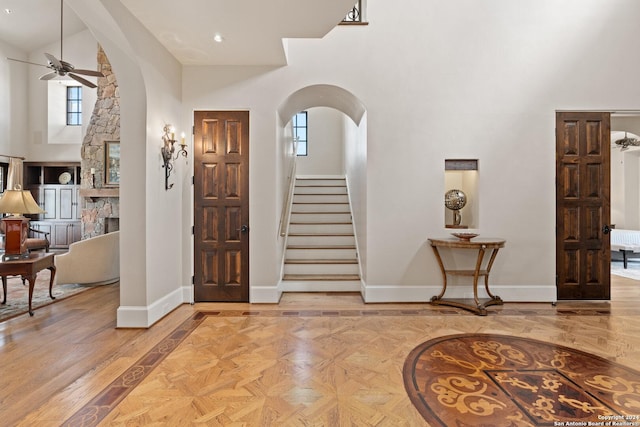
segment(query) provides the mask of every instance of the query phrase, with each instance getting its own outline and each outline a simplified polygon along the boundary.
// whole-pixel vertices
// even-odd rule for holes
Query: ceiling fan
[[[105,77],[102,72],[92,70],[76,69],[71,63],[62,60],[63,56],[63,0],[61,0],[60,5],[60,60],[48,53],[44,53],[44,54],[48,61],[48,65],[41,64],[10,58],[7,59],[18,62],[45,67],[54,70],[41,76],[39,80],[50,80],[59,76],[68,76],[82,84],[91,88],[98,87],[93,83],[77,74],[99,77]]]
[[[627,136],[627,132],[625,132],[625,134],[624,138],[619,139],[614,142],[614,147],[622,148],[621,149],[621,151],[628,149],[628,147],[633,146],[640,146],[640,141],[636,138],[629,137]]]

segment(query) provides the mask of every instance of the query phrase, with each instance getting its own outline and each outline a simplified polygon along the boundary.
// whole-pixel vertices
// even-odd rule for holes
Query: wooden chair
[[[43,250],[45,252],[49,252],[50,244],[49,237],[50,233],[29,227],[28,231],[29,234],[25,241],[28,252]],[[4,235],[5,231],[4,222],[0,220],[0,229],[1,251],[4,252]],[[24,286],[26,284],[26,280],[24,276],[22,276],[22,281]],[[36,234],[40,234],[44,237],[32,237]]]
[[[43,231],[39,230],[29,227],[28,231],[29,233],[27,239],[25,240],[25,244],[29,252],[41,250],[44,250],[45,252],[49,252],[50,244],[49,236],[50,232]],[[0,243],[2,251],[4,251],[4,222],[0,221]],[[41,236],[36,237],[36,235],[42,235]]]
[[[26,247],[29,252],[41,250],[44,250],[44,252],[49,252],[50,244],[49,236],[50,232],[43,231],[39,230],[29,227],[29,235],[25,241]],[[43,237],[34,237],[37,235]]]

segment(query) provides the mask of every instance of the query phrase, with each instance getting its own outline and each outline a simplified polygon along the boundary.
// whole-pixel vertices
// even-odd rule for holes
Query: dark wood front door
[[[194,116],[194,247],[194,290],[196,302],[214,301],[235,302],[248,302],[249,296],[249,113],[245,111],[195,111]]]
[[[610,300],[610,239],[608,233],[610,218],[610,113],[576,112],[557,112],[556,119],[556,253],[557,300]]]

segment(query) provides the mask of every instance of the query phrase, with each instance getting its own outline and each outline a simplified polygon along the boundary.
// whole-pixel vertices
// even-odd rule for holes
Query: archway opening
[[[282,243],[283,267],[285,262],[288,228],[296,177],[302,175],[309,177],[317,176],[342,177],[346,183],[355,238],[355,243],[359,265],[359,279],[358,288],[363,292],[366,269],[366,179],[367,150],[366,110],[362,101],[350,92],[340,87],[329,85],[312,85],[301,89],[291,94],[278,110],[279,151],[280,155],[279,180],[281,184],[282,206],[280,225]],[[302,157],[296,156],[294,136],[296,132],[292,120],[299,112],[305,112],[308,120],[308,146],[307,155]],[[327,290],[323,288],[304,287],[309,291]]]

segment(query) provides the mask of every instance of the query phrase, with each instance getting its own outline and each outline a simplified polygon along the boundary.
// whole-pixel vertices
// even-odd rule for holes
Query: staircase
[[[284,265],[283,291],[360,291],[360,280],[358,259],[350,207],[345,178],[318,177],[316,178],[296,178],[295,188],[293,197]]]

